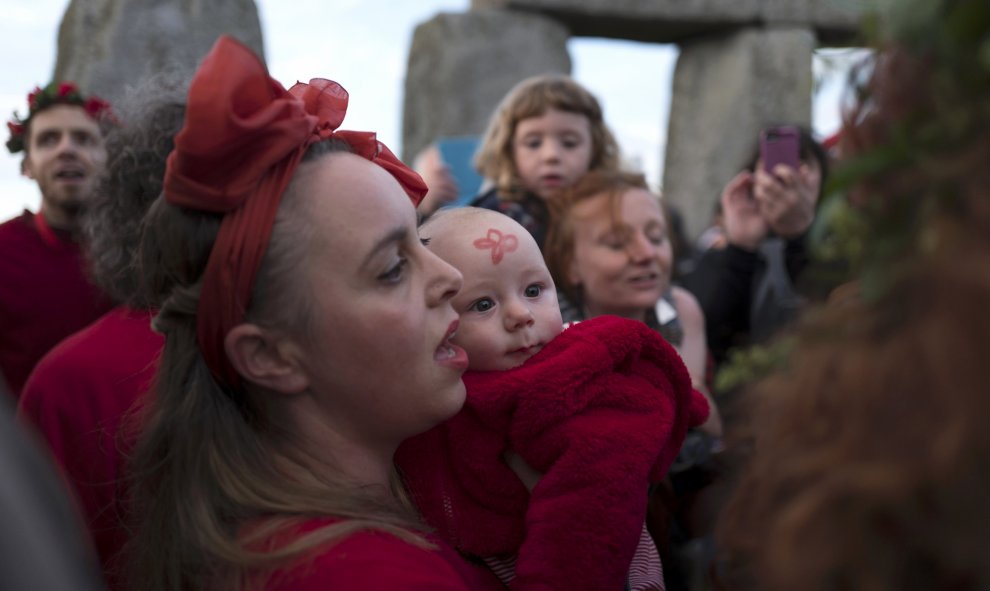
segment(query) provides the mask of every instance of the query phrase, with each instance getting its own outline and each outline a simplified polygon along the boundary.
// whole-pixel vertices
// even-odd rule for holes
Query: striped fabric
[[[665,591],[662,563],[655,545],[644,524],[641,533],[640,540],[630,566],[628,580],[628,586],[631,591]]]
[[[665,591],[663,576],[663,567],[655,546],[644,523],[638,545],[629,568],[627,590],[632,591]],[[514,578],[516,559],[515,555],[487,557],[483,560],[490,569],[507,587]]]

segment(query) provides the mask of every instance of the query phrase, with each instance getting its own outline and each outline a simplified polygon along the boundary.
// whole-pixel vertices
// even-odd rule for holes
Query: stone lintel
[[[561,0],[472,0],[472,11],[496,8],[543,14],[562,23],[576,36],[601,37],[659,43],[680,43],[706,35],[722,35],[733,29],[763,26],[805,27],[814,31],[819,43],[827,45],[843,45],[855,42],[865,0]]]

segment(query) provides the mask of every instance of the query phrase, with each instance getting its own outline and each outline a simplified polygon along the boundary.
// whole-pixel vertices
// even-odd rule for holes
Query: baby
[[[554,283],[534,238],[519,224],[507,216],[490,210],[469,207],[442,212],[419,229],[421,237],[432,251],[461,272],[464,277],[462,288],[453,299],[454,308],[460,315],[460,323],[453,342],[468,352],[470,370],[482,371],[505,370],[521,365],[557,336],[563,329]]]
[[[609,316],[585,321],[563,330],[553,281],[532,235],[504,214],[478,208],[461,208],[437,213],[419,231],[429,248],[464,274],[463,288],[452,299],[461,321],[452,342],[468,351],[469,370],[464,377],[468,395],[464,410],[446,423],[402,445],[396,459],[423,517],[464,553],[482,558],[514,588],[622,589],[662,589],[662,573],[656,551],[643,526],[649,485],[659,481],[676,455],[688,426],[703,421],[708,405],[694,393],[680,357],[656,332],[639,322]]]

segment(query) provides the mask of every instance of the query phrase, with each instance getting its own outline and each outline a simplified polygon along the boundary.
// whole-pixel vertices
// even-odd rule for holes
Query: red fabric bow
[[[235,387],[240,379],[229,363],[224,350],[224,340],[229,331],[243,320],[259,265],[267,246],[280,200],[309,144],[334,136],[350,144],[354,152],[387,169],[417,205],[427,191],[425,183],[369,132],[335,131],[345,116],[349,95],[338,83],[320,78],[297,84],[289,91],[269,76],[263,63],[247,48],[229,36],[221,36],[203,61],[190,83],[185,124],[175,139],[175,148],[168,158],[163,190],[168,203],[190,209],[225,214],[204,273],[197,317],[197,337],[205,360],[218,380]]]

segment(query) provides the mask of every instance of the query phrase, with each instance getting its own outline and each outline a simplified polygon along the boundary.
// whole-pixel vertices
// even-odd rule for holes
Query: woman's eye
[[[658,246],[663,244],[666,240],[666,234],[653,234],[647,236],[647,239],[654,245]]]
[[[420,239],[420,243],[424,246],[428,246],[432,238],[428,237],[421,237]]]
[[[543,289],[542,285],[536,284],[531,284],[525,288],[525,296],[529,298],[533,298],[538,297],[542,293]]]
[[[469,308],[469,310],[477,312],[485,312],[491,309],[495,306],[494,302],[489,298],[481,298],[473,303]]]
[[[391,284],[398,283],[402,279],[404,271],[408,261],[405,257],[400,257],[395,264],[377,278],[382,282]]]
[[[619,237],[614,235],[612,236],[608,236],[602,239],[601,243],[610,249],[615,250],[624,250],[626,246],[626,241]]]

